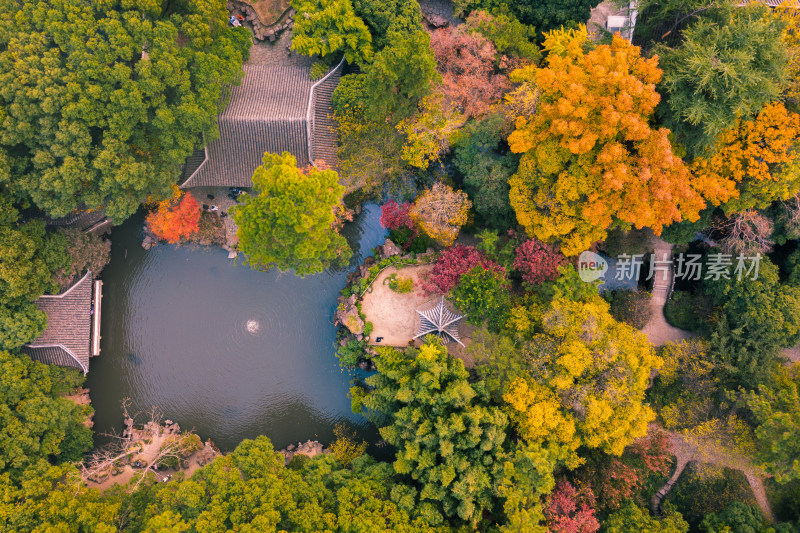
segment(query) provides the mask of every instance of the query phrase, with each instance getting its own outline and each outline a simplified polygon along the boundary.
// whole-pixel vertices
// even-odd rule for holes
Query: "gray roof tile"
[[[76,368],[88,373],[91,348],[91,337],[92,317],[91,313],[92,291],[92,273],[88,272],[84,276],[65,292],[59,295],[46,295],[39,298],[36,303],[40,310],[46,313],[48,318],[46,330],[30,344],[23,347],[22,351],[34,359],[45,363]]]

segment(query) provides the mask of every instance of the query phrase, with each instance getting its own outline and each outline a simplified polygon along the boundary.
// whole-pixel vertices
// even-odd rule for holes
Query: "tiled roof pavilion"
[[[309,73],[311,61],[294,53],[288,54],[282,40],[274,45],[260,44],[251,47],[251,60],[243,67],[245,75],[241,85],[232,88],[230,102],[218,119],[219,137],[189,158],[184,169],[182,188],[199,187],[251,187],[253,171],[261,164],[264,152],[281,153],[286,150],[296,157],[298,166],[308,165],[312,161],[324,160],[329,166],[334,166],[336,139],[330,115],[330,95],[338,84],[341,68],[341,64],[318,82],[310,80]],[[288,31],[284,40],[289,43]]]
[[[23,347],[22,352],[43,363],[75,368],[87,373],[91,351],[92,309],[92,292],[93,282],[91,272],[87,272],[82,278],[62,294],[41,296],[36,302],[37,307],[47,314],[47,326],[44,332],[30,344]]]

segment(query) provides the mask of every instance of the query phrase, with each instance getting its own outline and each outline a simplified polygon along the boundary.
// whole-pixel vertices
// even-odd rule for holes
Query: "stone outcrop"
[[[384,243],[380,248],[380,255],[381,259],[385,259],[394,256],[400,255],[404,252],[392,241],[387,238]]]
[[[323,445],[319,442],[310,440],[303,443],[298,443],[296,446],[291,444],[281,451],[285,458],[285,463],[287,466],[295,455],[304,455],[310,458],[312,458],[317,455],[325,453],[329,453],[329,451],[324,449]]]
[[[295,10],[291,7],[285,11],[274,21],[261,21],[254,8],[247,2],[240,0],[229,0],[227,3],[227,8],[232,15],[241,15],[252,27],[254,38],[260,41],[269,40],[271,43],[276,41],[281,32],[292,27],[295,14]]]
[[[360,315],[356,304],[358,300],[357,295],[353,294],[348,298],[344,299],[340,297],[339,305],[334,317],[334,326],[345,326],[352,334],[359,335],[363,333],[364,323]]]

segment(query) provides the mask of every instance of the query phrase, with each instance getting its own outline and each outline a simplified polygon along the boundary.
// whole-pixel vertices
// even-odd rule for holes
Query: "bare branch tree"
[[[162,426],[163,414],[154,406],[148,413],[148,421],[140,429],[136,429],[135,422],[138,413],[131,416],[129,412],[130,400],[126,399],[121,403],[126,426],[122,434],[113,433],[103,434],[111,439],[109,443],[93,452],[80,466],[82,479],[98,482],[110,474],[114,468],[126,465],[134,458],[145,461],[142,470],[130,488],[133,492],[146,478],[148,472],[152,471],[158,480],[164,478],[156,470],[157,466],[171,459],[177,463],[203,446],[199,437],[191,431],[181,433],[177,425]]]
[[[757,253],[763,254],[769,252],[774,245],[771,236],[773,229],[773,222],[769,219],[755,210],[747,210],[733,215],[726,219],[715,221],[714,228],[722,233],[723,237],[717,241],[719,246],[723,253],[735,255],[753,255]]]

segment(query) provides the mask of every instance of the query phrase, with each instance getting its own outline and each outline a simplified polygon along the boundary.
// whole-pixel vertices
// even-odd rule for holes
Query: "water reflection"
[[[210,438],[224,450],[230,450],[243,439],[266,433],[278,447],[309,438],[330,441],[334,425],[343,422],[371,441],[376,434],[363,418],[351,413],[347,394],[351,376],[339,368],[332,349],[336,334],[330,321],[348,268],[299,279],[290,273],[258,272],[228,259],[224,250],[194,246],[159,246],[145,253],[140,244],[141,216],[114,230],[111,263],[103,273],[104,290],[101,356],[92,360],[88,383],[96,412],[95,427],[99,433],[121,428],[121,400],[129,396],[134,410],[145,412],[157,405],[165,416]],[[379,223],[380,208],[372,205],[342,231],[356,252],[351,265],[359,262],[386,237]]]

